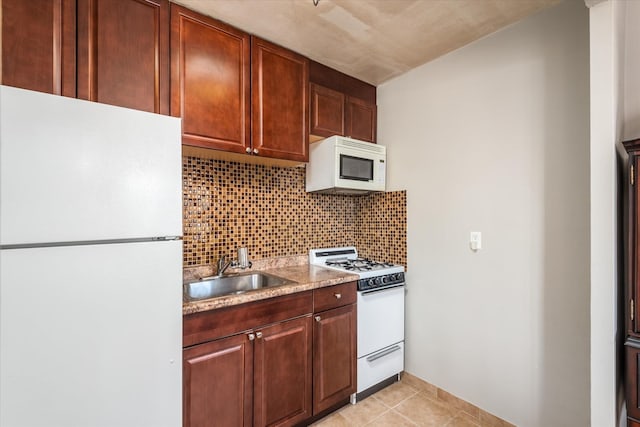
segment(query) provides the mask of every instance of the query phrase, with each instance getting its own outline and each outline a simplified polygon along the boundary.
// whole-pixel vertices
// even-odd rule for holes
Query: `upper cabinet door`
[[[250,144],[250,40],[249,35],[214,19],[201,15],[172,3],[171,11],[171,114],[183,118],[183,144],[235,152],[244,153]]]
[[[75,64],[76,0],[1,0],[2,48],[1,83],[5,85],[54,94],[76,97]]]
[[[311,98],[311,134],[320,136],[329,137],[335,135],[344,135],[344,118],[345,96],[343,93],[315,84],[310,84]]]
[[[372,142],[376,142],[376,130],[377,110],[376,105],[368,103],[357,98],[351,97],[347,97],[346,101],[345,128],[345,135],[355,139]]]
[[[309,70],[308,59],[296,53],[252,36],[252,144],[255,155],[306,162],[308,160],[309,122]]]
[[[78,98],[156,113],[169,114],[169,0],[78,0]]]

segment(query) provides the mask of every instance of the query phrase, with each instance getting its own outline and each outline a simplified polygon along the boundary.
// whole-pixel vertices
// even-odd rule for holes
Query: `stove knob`
[[[392,275],[388,275],[390,276],[383,276],[382,279],[382,283],[385,284],[391,281],[392,279]]]
[[[380,285],[381,283],[381,279],[378,277],[374,279],[374,281],[376,285]]]
[[[368,285],[369,287],[373,287],[374,285],[374,279],[369,279],[368,281]]]

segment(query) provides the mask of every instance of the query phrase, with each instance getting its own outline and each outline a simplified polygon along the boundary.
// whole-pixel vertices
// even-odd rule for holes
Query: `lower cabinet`
[[[186,316],[183,322],[184,337],[183,366],[183,426],[197,427],[204,426],[292,426],[312,417],[312,293],[308,291],[297,294]]]
[[[314,391],[313,410],[315,415],[347,398],[356,391],[356,308],[354,304],[319,313],[314,316],[314,371],[313,386]]]
[[[625,344],[626,362],[626,395],[627,405],[628,425],[629,427],[634,426],[640,427],[640,407],[639,392],[638,388],[640,383],[639,379],[640,369],[640,343],[634,339],[627,339]]]
[[[356,283],[343,284],[185,316],[183,323],[183,427],[220,426],[293,426],[302,424],[316,415],[348,399],[356,390]]]
[[[227,426],[284,426],[293,425],[311,416],[311,349],[312,344],[311,317],[309,315],[256,330],[184,349],[183,362],[183,422],[185,426],[211,426],[214,419],[216,425]]]
[[[313,391],[313,411],[315,415],[349,398],[351,394],[356,392],[357,381],[356,372],[357,366],[356,293],[356,282],[343,284],[314,290],[314,294]]]
[[[312,340],[311,317],[307,316],[268,327],[256,332],[254,355],[254,396],[253,409],[255,426],[285,426],[294,425],[312,416],[311,407],[311,386]]]
[[[252,373],[253,357],[253,344],[244,333],[185,349],[183,355],[183,426],[211,426],[214,419],[218,425],[239,426],[252,426],[252,414],[251,405],[246,403],[252,401],[253,385]]]

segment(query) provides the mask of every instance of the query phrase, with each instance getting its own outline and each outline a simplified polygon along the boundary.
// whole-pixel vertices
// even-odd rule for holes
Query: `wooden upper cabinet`
[[[375,104],[370,104],[360,99],[348,96],[346,99],[345,128],[345,135],[360,140],[372,142],[376,142],[377,114],[377,108]]]
[[[311,108],[311,134],[325,137],[329,137],[335,135],[344,135],[345,130],[344,126],[345,106],[345,94],[313,83],[310,86]]]
[[[2,41],[1,84],[53,94],[75,97],[76,93],[75,71],[76,61],[75,55],[76,5],[75,0],[1,0]]]
[[[311,134],[316,136],[325,137],[340,135],[370,142],[376,142],[377,114],[376,105],[355,97],[348,96],[341,92],[312,83],[310,86],[311,94]]]
[[[187,145],[244,153],[250,144],[250,35],[211,18],[172,3],[171,8],[171,114],[183,118],[183,143]]]
[[[78,98],[151,112],[169,114],[169,0],[78,0],[78,63]]]
[[[304,162],[308,161],[309,119],[309,76],[308,59],[296,53],[256,37],[252,37],[251,55],[252,59],[252,147],[256,155]]]
[[[372,85],[314,61],[310,61],[311,103],[311,134],[317,139],[337,135],[346,136],[361,140],[376,143],[377,118],[376,95],[376,87]]]

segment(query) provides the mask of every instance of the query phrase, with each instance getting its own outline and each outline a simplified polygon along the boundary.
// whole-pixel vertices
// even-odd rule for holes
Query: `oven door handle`
[[[386,356],[397,351],[401,350],[401,348],[399,345],[395,345],[391,347],[381,351],[366,358],[367,362],[372,362],[376,360]]]
[[[400,284],[396,284],[384,287],[375,288],[367,290],[362,291],[358,291],[363,295],[365,295],[373,293],[385,291],[387,290],[405,286],[405,283],[398,283]]]

